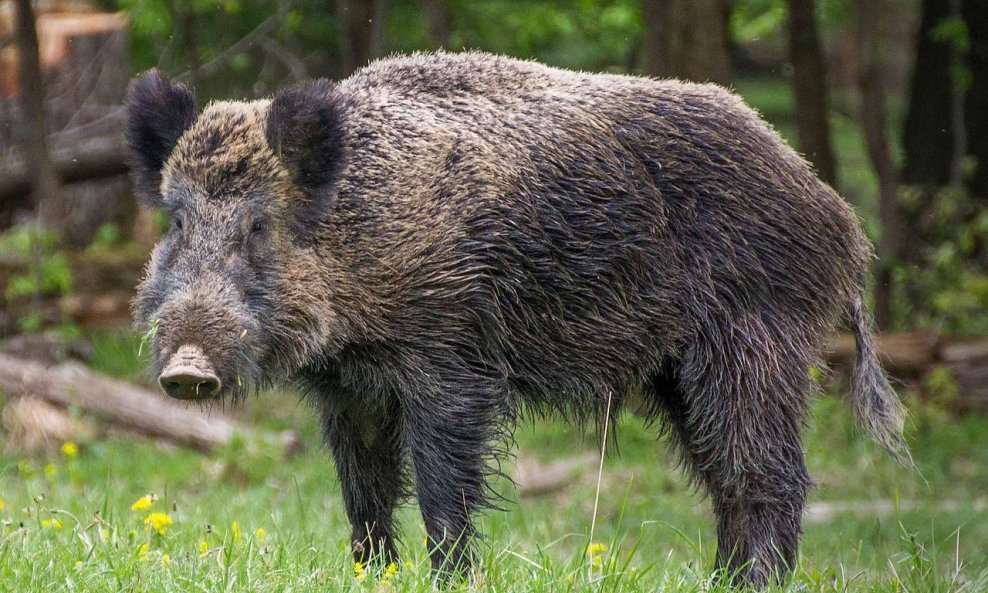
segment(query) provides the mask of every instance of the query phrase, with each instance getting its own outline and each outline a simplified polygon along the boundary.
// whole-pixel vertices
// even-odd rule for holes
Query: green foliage
[[[451,23],[451,49],[474,48],[526,58],[531,58],[562,67],[600,71],[633,71],[643,29],[638,3],[630,0],[579,1],[575,2],[556,0],[544,2],[530,2],[523,0],[510,0],[503,2],[475,2],[467,0],[453,0],[448,3]]]
[[[741,45],[755,42],[771,44],[779,44],[788,38],[787,26],[788,6],[787,0],[741,0],[733,3],[730,19],[732,40]],[[818,15],[818,27],[824,33],[847,27],[854,11],[853,0],[817,0],[816,4]]]
[[[151,323],[147,330],[141,337],[140,345],[138,349],[138,357],[142,356],[143,352],[153,343],[159,329],[160,321],[159,319],[154,319]]]
[[[0,253],[7,255],[24,257],[32,254],[35,246],[41,249],[50,251],[57,247],[61,240],[57,233],[49,229],[41,228],[33,224],[24,224],[10,228],[0,235]]]
[[[967,24],[963,17],[959,16],[945,18],[933,28],[929,33],[931,38],[936,41],[943,42],[949,42],[957,52],[964,53],[970,51],[971,47],[970,32]]]
[[[894,270],[894,278],[902,296],[896,304],[896,315],[900,327],[926,327],[954,335],[988,336],[988,318],[984,313],[988,308],[988,210],[983,208],[962,189],[945,188],[931,194],[920,190],[907,188],[900,194],[900,207],[910,216],[922,221],[920,231],[922,238],[914,248],[916,255],[910,265],[898,265]]]
[[[787,5],[785,0],[748,0],[735,3],[731,16],[731,34],[734,40],[740,43],[763,42],[777,42],[785,31],[787,11]]]
[[[72,272],[66,255],[54,251],[60,240],[58,234],[50,230],[41,228],[33,224],[26,224],[11,228],[0,237],[0,252],[21,259],[28,265],[24,273],[11,275],[4,290],[4,296],[8,303],[29,298],[38,295],[67,295],[72,289]],[[31,319],[26,322],[30,329],[39,323],[39,319]]]
[[[103,253],[112,251],[120,245],[124,239],[123,235],[118,225],[112,222],[108,222],[101,225],[97,230],[90,244],[87,246],[86,251],[90,253]]]
[[[313,62],[325,65],[333,61],[338,35],[331,2],[308,0],[286,2],[279,0],[119,0],[106,3],[108,8],[126,10],[131,20],[130,34],[132,67],[137,71],[156,66],[168,74],[194,84],[200,101],[221,97],[262,95],[290,81],[289,67],[272,56],[297,56],[302,64]],[[231,46],[253,34],[255,41],[266,40],[278,45],[282,53],[265,53],[258,42],[245,44],[236,51],[230,51]],[[326,75],[319,67],[309,71],[311,75]]]
[[[929,32],[931,38],[936,41],[950,44],[954,52],[961,55],[967,54],[971,49],[970,31],[967,23],[961,15],[945,18]],[[973,73],[962,61],[957,61],[950,66],[951,78],[954,85],[963,92],[969,89],[973,82]]]

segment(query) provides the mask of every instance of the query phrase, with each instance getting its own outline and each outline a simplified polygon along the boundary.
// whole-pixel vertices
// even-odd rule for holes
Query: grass
[[[291,427],[300,433],[306,450],[286,460],[275,440],[238,441],[211,456],[114,436],[32,458],[0,455],[0,591],[387,591],[430,591],[432,587],[421,523],[413,504],[402,510],[403,565],[382,576],[352,565],[346,548],[349,532],[332,463],[320,441],[313,415],[291,395],[271,393],[255,399],[234,413],[266,435]],[[988,491],[988,419],[972,416],[953,418],[938,409],[913,403],[915,424],[909,440],[923,477],[895,464],[853,428],[847,406],[837,397],[820,398],[806,440],[807,460],[818,487],[813,492],[795,583],[800,591],[977,592],[988,588],[988,523],[983,492]],[[671,593],[721,590],[711,575],[715,540],[709,504],[682,479],[668,445],[631,415],[616,423],[620,456],[606,457],[595,538],[594,555],[586,554],[597,475],[593,466],[573,485],[552,495],[518,501],[509,482],[497,484],[510,500],[507,512],[482,514],[479,523],[487,537],[480,545],[479,569],[457,589],[501,591],[665,591]],[[560,422],[541,421],[518,428],[518,455],[548,461],[592,451],[595,440]],[[109,334],[96,337],[98,366],[122,376],[135,376],[133,356],[139,337],[121,347]],[[145,521],[153,513],[165,513],[172,522],[159,532]],[[149,507],[132,510],[134,503],[151,492],[157,498]]]

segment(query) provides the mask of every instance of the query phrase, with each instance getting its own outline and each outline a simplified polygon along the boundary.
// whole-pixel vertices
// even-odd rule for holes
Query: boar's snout
[[[209,361],[199,347],[190,345],[183,345],[174,353],[165,365],[158,379],[160,386],[171,397],[185,400],[210,398],[216,396],[221,390],[221,382]]]

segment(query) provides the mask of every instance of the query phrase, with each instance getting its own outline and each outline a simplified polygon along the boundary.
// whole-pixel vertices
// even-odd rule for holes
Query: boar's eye
[[[268,225],[267,221],[264,219],[258,219],[253,222],[251,226],[249,237],[253,238],[261,235],[267,231]]]
[[[183,226],[184,224],[181,215],[174,215],[172,218],[172,226],[179,231],[183,231]]]

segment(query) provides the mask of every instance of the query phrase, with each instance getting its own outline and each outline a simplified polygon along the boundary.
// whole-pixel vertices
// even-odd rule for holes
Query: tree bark
[[[729,48],[730,44],[729,23],[731,0],[644,0],[642,5],[645,30],[643,42],[643,70],[649,75],[686,79],[701,82],[713,82],[726,85],[731,83],[733,77]]]
[[[48,128],[45,107],[45,93],[40,65],[39,48],[35,17],[31,0],[16,0],[16,42],[18,53],[21,110],[22,116],[20,136],[25,157],[31,164],[27,171],[39,218],[43,224],[58,229],[64,217],[63,208],[60,198],[60,187],[57,173],[51,158],[47,141]]]
[[[340,44],[341,57],[340,66],[340,78],[345,77],[367,64],[371,60],[385,54],[385,40],[387,8],[387,0],[336,0],[336,15],[341,29]]]
[[[883,12],[890,9],[883,0],[859,0],[857,17],[858,65],[858,82],[861,99],[860,119],[868,156],[878,178],[879,190],[878,202],[881,233],[877,248],[879,260],[876,277],[875,300],[876,321],[879,327],[886,330],[891,329],[894,292],[891,271],[900,254],[902,241],[901,234],[901,219],[898,206],[899,173],[892,156],[886,128],[885,90],[882,75],[884,68],[881,57],[883,40],[881,25]]]
[[[799,148],[814,165],[821,179],[832,185],[836,184],[836,166],[830,136],[827,71],[818,36],[815,0],[790,0],[788,25],[789,31],[789,57],[794,70],[793,87],[795,99],[796,129]]]

